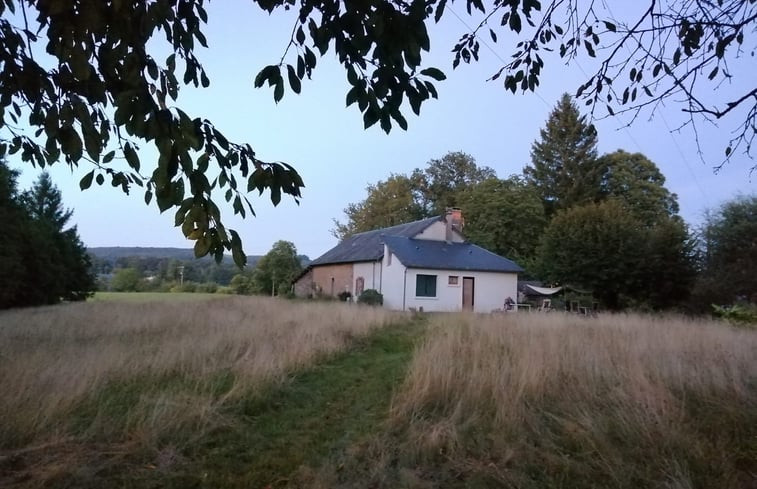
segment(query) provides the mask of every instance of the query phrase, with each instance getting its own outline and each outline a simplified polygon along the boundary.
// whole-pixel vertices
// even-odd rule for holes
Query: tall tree
[[[462,208],[465,218],[464,234],[472,242],[501,255],[515,260],[529,271],[532,266],[539,239],[546,225],[546,220],[540,198],[534,189],[517,176],[504,180],[490,178],[467,188],[458,197],[458,205]]]
[[[30,279],[24,253],[25,247],[32,246],[30,232],[33,224],[25,210],[18,201],[17,178],[18,172],[9,168],[4,159],[0,159],[0,213],[3,217],[3,231],[0,235],[0,308],[5,308],[24,305],[23,284],[30,282]]]
[[[331,233],[340,240],[357,233],[417,220],[427,216],[421,203],[417,201],[418,187],[416,183],[405,175],[392,175],[385,181],[380,181],[374,185],[368,185],[366,189],[368,196],[361,202],[349,204],[344,212],[348,218],[345,224],[334,219],[335,227]]]
[[[62,300],[83,300],[90,296],[95,288],[95,282],[91,267],[90,257],[78,234],[76,226],[67,227],[73,212],[63,207],[61,192],[52,182],[47,172],[43,172],[30,190],[24,192],[21,199],[29,214],[43,231],[50,243],[44,254],[50,259],[49,269],[60,272],[54,274],[55,286],[47,287],[54,296],[53,301]]]
[[[757,304],[757,195],[739,196],[725,203],[715,212],[708,216],[701,234],[701,239],[705,246],[703,269],[697,289],[697,297],[706,308],[713,303],[728,304],[740,301],[748,301]]]
[[[487,166],[480,167],[471,155],[461,152],[449,152],[439,159],[433,159],[428,162],[426,168],[414,170],[411,179],[418,187],[417,199],[427,215],[442,215],[449,207],[459,207],[459,195],[467,189],[488,179],[497,177],[495,171]]]
[[[575,285],[593,291],[606,307],[617,309],[623,306],[622,296],[638,289],[637,267],[643,258],[643,236],[641,232],[642,224],[621,204],[613,199],[604,202],[586,204],[558,212],[545,230],[540,248],[540,267],[543,278],[556,283]]]
[[[74,228],[68,229],[63,228],[72,214],[61,206],[60,193],[51,183],[47,175],[43,174],[31,190],[19,195],[16,186],[16,172],[10,170],[4,161],[0,160],[0,207],[4,221],[4,231],[0,236],[0,308],[57,303],[62,300],[84,300],[94,289],[94,279],[90,270],[89,257]]]
[[[612,197],[622,201],[645,225],[650,225],[677,214],[679,209],[676,194],[670,192],[665,186],[665,178],[656,165],[641,153],[629,153],[622,150],[603,155],[600,159],[599,166],[602,172],[601,187],[601,194],[603,198]]]
[[[197,255],[213,254],[219,261],[230,248],[238,265],[246,262],[238,234],[224,227],[215,197],[221,193],[237,215],[253,209],[246,192],[269,190],[272,202],[278,203],[283,192],[298,199],[303,182],[292,166],[259,160],[250,144],[230,142],[213,123],[201,117],[192,118],[175,105],[181,84],[207,87],[211,83],[199,60],[197,47],[209,45],[203,30],[208,20],[205,0],[155,0],[150,2],[6,0],[0,3],[0,155],[19,152],[24,162],[41,166],[63,162],[71,167],[89,162],[93,168],[79,183],[83,189],[108,179],[126,193],[135,185],[144,185],[146,202],[154,200],[161,211],[176,208],[176,220],[188,238],[198,241]],[[749,155],[757,126],[757,90],[751,80],[741,92],[712,100],[712,90],[741,71],[732,67],[741,64],[749,72],[751,57],[741,55],[752,47],[757,19],[754,0],[694,1],[650,0],[629,18],[618,18],[595,2],[559,1],[496,1],[466,0],[468,15],[482,15],[479,26],[464,34],[454,49],[454,65],[479,59],[479,35],[486,31],[496,43],[496,32],[487,28],[494,17],[503,28],[527,38],[511,48],[516,52],[491,78],[503,76],[505,90],[536,90],[545,67],[541,50],[553,50],[569,62],[581,54],[601,57],[597,70],[575,93],[595,108],[632,113],[680,99],[691,116],[710,118],[744,117],[727,147],[726,158],[741,147]],[[359,109],[365,128],[378,123],[387,133],[394,124],[406,129],[405,100],[416,115],[424,102],[438,95],[434,82],[446,78],[438,68],[425,67],[421,55],[431,47],[427,26],[449,12],[446,1],[325,2],[314,0],[255,0],[267,12],[298,8],[298,15],[282,59],[258,72],[253,85],[271,87],[275,101],[283,99],[286,83],[297,94],[318,63],[316,52],[323,56],[333,49],[350,85],[345,101]],[[153,144],[160,154],[153,165],[144,168],[137,151],[139,144]],[[33,54],[44,47],[51,63]],[[165,61],[157,56],[168,51]]]
[[[531,156],[531,165],[524,168],[524,174],[527,181],[536,187],[541,196],[546,214],[550,217],[558,210],[598,200],[601,177],[601,169],[597,161],[597,134],[595,129],[580,112],[569,95],[564,94],[550,115],[544,129],[540,130],[540,139],[532,143]]]
[[[566,284],[574,284],[593,291],[606,307],[616,309],[628,306],[639,306],[661,309],[681,304],[687,299],[695,277],[693,243],[683,222],[675,217],[666,218],[649,227],[623,202],[613,197],[604,201],[577,206],[558,212],[545,231],[539,250],[539,267],[544,278]]]
[[[253,287],[258,293],[274,295],[279,295],[288,293],[293,280],[302,269],[295,245],[290,242],[281,240],[274,243],[271,250],[258,261],[252,275],[252,281]]]

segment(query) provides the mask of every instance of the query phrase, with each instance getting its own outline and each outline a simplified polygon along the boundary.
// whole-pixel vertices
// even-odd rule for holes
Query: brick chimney
[[[447,242],[452,242],[453,233],[453,229],[460,233],[462,232],[464,224],[464,220],[462,216],[462,209],[454,207],[446,210],[445,220],[446,224],[446,234],[445,238]]]

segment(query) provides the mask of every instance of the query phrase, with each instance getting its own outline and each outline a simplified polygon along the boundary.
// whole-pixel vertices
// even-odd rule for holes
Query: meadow
[[[757,331],[733,328],[725,323],[668,316],[612,315],[588,318],[560,314],[454,315],[409,316],[380,309],[333,303],[303,303],[251,297],[220,297],[191,300],[107,300],[0,313],[0,487],[354,487],[547,487],[752,488],[757,486]]]

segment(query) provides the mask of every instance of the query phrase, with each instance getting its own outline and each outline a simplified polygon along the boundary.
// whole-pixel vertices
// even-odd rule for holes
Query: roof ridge
[[[439,220],[444,216],[438,215],[425,218],[398,224],[382,228],[365,231],[351,235],[348,239],[353,237],[360,236],[373,233],[377,233],[382,234],[382,232],[390,229],[408,226],[419,223],[425,221],[434,221]]]

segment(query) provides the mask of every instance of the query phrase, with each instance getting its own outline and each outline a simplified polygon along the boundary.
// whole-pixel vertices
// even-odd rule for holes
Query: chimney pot
[[[446,234],[445,238],[447,242],[452,242],[453,229],[460,233],[461,233],[464,225],[464,220],[462,216],[462,209],[455,207],[447,208],[445,217],[446,227]]]

